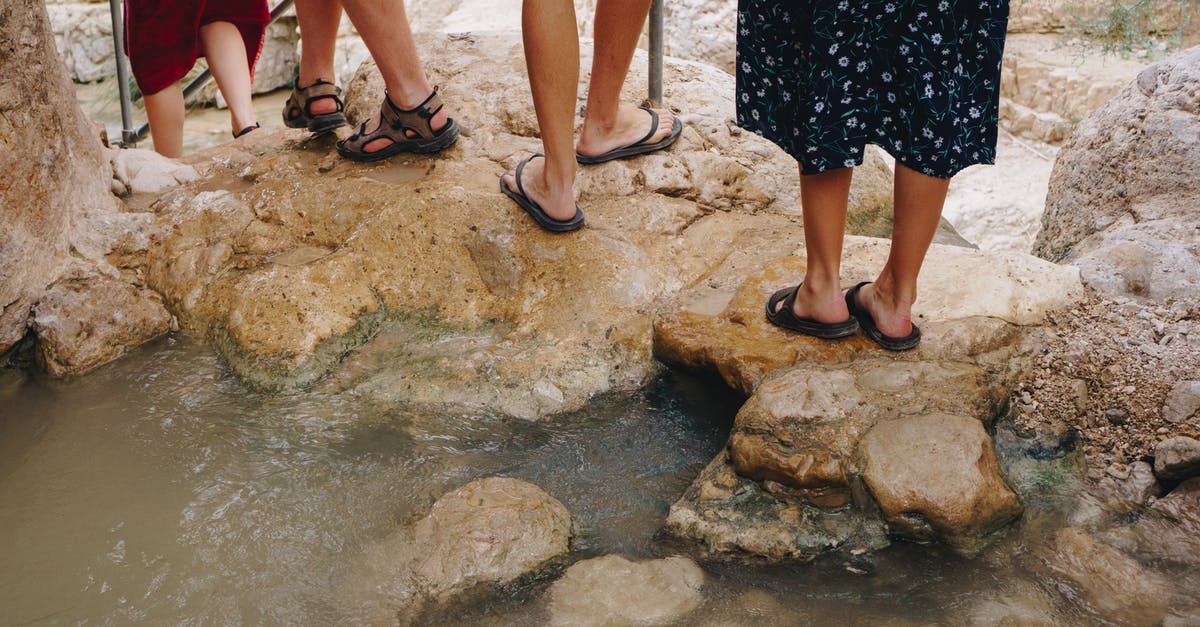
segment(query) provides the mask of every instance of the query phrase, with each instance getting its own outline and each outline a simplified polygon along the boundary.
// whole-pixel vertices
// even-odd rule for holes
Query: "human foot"
[[[825,323],[832,323],[844,321],[850,317],[840,289],[840,285],[834,283],[826,290],[817,290],[811,283],[803,282],[796,287],[796,295],[792,303],[792,314],[798,318],[806,318]],[[781,311],[785,305],[781,300],[771,303],[775,312]]]
[[[912,301],[902,299],[886,290],[878,288],[875,283],[865,282],[852,287],[846,294],[845,301],[850,312],[858,321],[865,334],[883,348],[896,351],[911,349],[919,343],[921,336],[920,330],[911,320]]]
[[[645,106],[637,107],[623,103],[619,108],[615,119],[608,123],[598,121],[586,116],[579,141],[576,146],[576,153],[580,163],[594,163],[651,152],[667,147],[677,139],[682,129],[680,122],[669,109],[652,109]]]
[[[814,316],[796,313],[800,294],[805,288],[804,283],[796,286],[778,290],[766,301],[766,319],[775,326],[824,339],[837,339],[852,335],[859,327],[858,322],[845,311],[839,319],[832,321],[819,320]],[[823,316],[838,308],[830,302],[831,306],[821,307]],[[842,303],[842,310],[846,307],[836,289],[833,293],[839,295],[834,300]],[[801,306],[801,310],[807,310],[807,307]]]
[[[341,89],[332,83],[321,79],[317,79],[306,87],[301,88],[297,82],[283,111],[283,118],[286,125],[291,128],[306,128],[315,133],[325,132],[346,125],[346,119],[343,113],[344,104],[341,98]]]
[[[525,160],[514,170],[507,171],[501,178],[501,187],[510,190],[505,193],[513,192],[523,196],[540,208],[550,219],[560,222],[567,222],[573,219],[579,211],[574,199],[572,186],[559,183],[552,185],[547,179],[545,169],[546,159],[540,154]]]
[[[338,144],[338,150],[341,155],[354,161],[367,162],[377,161],[402,152],[423,153],[437,152],[450,146],[457,140],[459,132],[456,122],[446,114],[443,104],[435,89],[424,101],[414,107],[406,109],[393,102],[387,93],[378,115],[361,125],[357,132]]]

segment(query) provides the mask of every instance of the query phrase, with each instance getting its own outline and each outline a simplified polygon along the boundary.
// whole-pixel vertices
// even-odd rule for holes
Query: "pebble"
[[[1128,419],[1128,414],[1125,410],[1114,408],[1105,411],[1104,416],[1109,423],[1115,425],[1121,425],[1126,423]]]

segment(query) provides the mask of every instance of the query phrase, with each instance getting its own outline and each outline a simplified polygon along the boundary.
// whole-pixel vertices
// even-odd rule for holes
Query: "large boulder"
[[[382,340],[350,359],[349,365],[392,357],[388,371],[356,367],[337,370],[325,384],[332,390],[354,390],[381,402],[447,403],[532,419],[576,408],[596,392],[640,387],[658,368],[651,354],[653,311],[720,264],[769,240],[785,243],[790,252],[802,241],[796,163],[773,144],[733,127],[733,78],[708,66],[672,61],[666,69],[667,101],[686,104],[684,135],[670,151],[582,170],[577,191],[590,227],[562,237],[542,232],[497,189],[497,175],[540,147],[517,36],[508,34],[420,35],[433,80],[465,132],[455,147],[441,155],[400,157],[378,165],[358,165],[336,157],[331,140],[296,131],[263,131],[189,159],[202,178],[163,196],[153,207],[158,217],[143,272],[185,328],[211,338],[236,373],[264,389],[307,386],[327,376],[348,352],[378,335]],[[890,210],[890,176],[883,160],[873,155],[853,191],[852,212]],[[347,114],[354,120],[366,119],[381,103],[384,88],[373,66],[367,63],[347,89]],[[634,103],[641,98],[645,72],[636,62],[624,98]]]
[[[473,481],[439,498],[426,516],[366,549],[349,578],[342,583],[347,598],[370,599],[358,607],[347,608],[353,623],[370,622],[394,618],[396,611],[411,618],[430,603],[439,603],[477,587],[510,582],[568,552],[572,517],[561,503],[536,486],[517,479],[494,477]]]
[[[642,625],[648,626],[677,624],[700,605],[703,599],[701,589],[704,583],[704,573],[691,559],[679,556],[638,562],[616,555],[608,555],[575,563],[549,589],[550,625],[571,626]]]
[[[1137,297],[1157,302],[1177,301],[1200,307],[1200,238],[1195,209],[1200,202],[1200,179],[1194,173],[1200,154],[1200,46],[1151,65],[1102,108],[1087,116],[1062,150],[1055,165],[1035,254],[1057,261],[1071,261],[1080,267],[1085,283],[1105,294]]]

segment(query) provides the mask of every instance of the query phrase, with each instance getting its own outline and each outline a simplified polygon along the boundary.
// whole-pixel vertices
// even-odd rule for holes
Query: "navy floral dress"
[[[971,164],[995,162],[1000,67],[1008,16],[1008,0],[836,0],[739,0],[737,103],[739,125],[772,140],[799,161],[805,175],[861,164],[866,143],[876,143],[909,168],[934,177],[948,178]]]

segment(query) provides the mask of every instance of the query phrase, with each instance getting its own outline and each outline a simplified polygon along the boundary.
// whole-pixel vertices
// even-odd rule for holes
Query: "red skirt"
[[[137,84],[143,94],[154,94],[176,83],[188,73],[202,53],[199,31],[201,26],[214,22],[230,22],[238,28],[245,44],[251,77],[261,50],[266,27],[271,19],[266,0],[125,0],[125,46]]]

